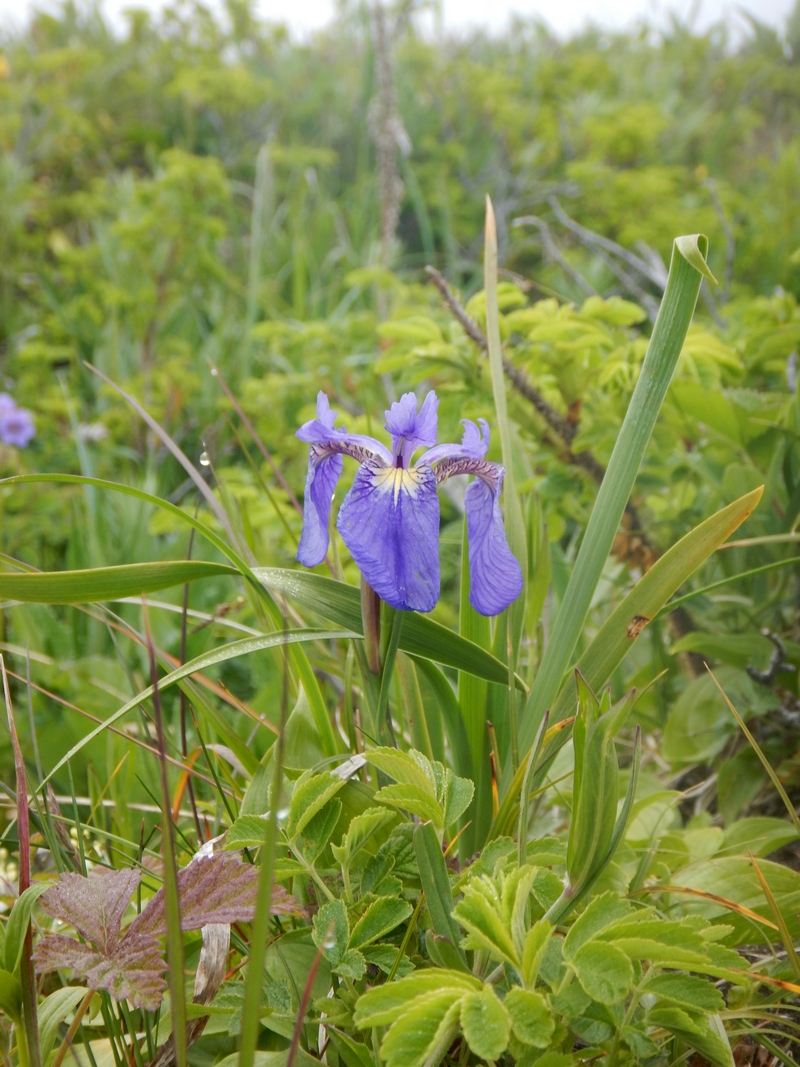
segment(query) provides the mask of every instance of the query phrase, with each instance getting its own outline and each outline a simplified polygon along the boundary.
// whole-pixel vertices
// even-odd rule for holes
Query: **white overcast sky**
[[[540,17],[558,34],[568,34],[581,28],[589,21],[608,29],[624,29],[644,18],[657,26],[671,10],[684,19],[691,19],[694,26],[700,30],[723,16],[741,29],[746,23],[742,12],[749,12],[767,24],[782,28],[795,0],[443,0],[445,29],[456,31],[482,27],[495,32],[505,28],[512,13]],[[257,0],[258,10],[265,19],[284,21],[299,36],[325,25],[333,16],[335,0]],[[32,5],[46,9],[54,7],[54,0],[0,0],[0,31],[20,27]],[[134,6],[158,9],[164,0],[101,0],[101,6],[116,22],[124,8]]]

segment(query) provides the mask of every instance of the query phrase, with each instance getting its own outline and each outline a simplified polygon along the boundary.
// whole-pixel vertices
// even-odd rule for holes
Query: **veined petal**
[[[410,392],[403,395],[399,401],[392,404],[390,409],[385,412],[386,421],[385,428],[392,436],[393,444],[392,464],[396,466],[398,457],[401,457],[401,466],[410,467],[411,457],[416,448],[435,445],[438,426],[438,398],[432,389],[426,396],[419,411],[415,394]]]
[[[348,454],[360,461],[372,455],[379,455],[387,464],[391,462],[391,454],[384,444],[369,436],[358,434],[350,434],[343,428],[333,426],[338,414],[331,410],[327,395],[321,390],[317,397],[317,417],[303,424],[296,432],[296,436],[301,440],[325,450],[329,454]]]
[[[353,484],[339,511],[337,527],[355,562],[366,580],[382,599],[396,609],[426,612],[432,610],[438,598],[440,585],[438,548],[439,508],[435,476],[429,465],[423,465],[408,469],[386,466],[375,460],[368,460],[360,467]]]
[[[312,446],[310,450],[304,500],[303,525],[296,559],[307,567],[315,567],[325,559],[329,542],[328,527],[332,500],[336,485],[343,468],[343,460],[340,454],[323,455],[320,459],[316,447]]]
[[[495,467],[495,475],[490,481],[478,476],[468,487],[465,495],[470,573],[470,603],[477,612],[486,616],[499,614],[520,595],[523,587],[523,577],[519,563],[511,551],[506,536],[499,504],[499,495],[504,475],[503,467],[483,461],[485,465]]]

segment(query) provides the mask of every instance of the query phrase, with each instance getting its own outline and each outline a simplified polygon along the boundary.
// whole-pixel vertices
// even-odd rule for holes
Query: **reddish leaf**
[[[177,873],[181,918],[181,926],[184,931],[195,930],[212,923],[232,923],[251,920],[254,914],[259,874],[257,867],[242,863],[232,852],[196,859]],[[163,887],[150,901],[131,926],[131,932],[162,937],[166,932],[166,920]]]
[[[119,941],[121,920],[139,882],[140,876],[138,870],[120,870],[100,873],[100,868],[88,878],[72,873],[62,874],[59,882],[44,893],[39,902],[49,914],[72,925],[104,955],[110,955]]]
[[[109,953],[105,954],[72,938],[61,935],[47,935],[36,947],[33,956],[38,973],[64,967],[71,969],[78,976],[85,979],[89,987],[95,990],[107,990],[116,1000],[128,1000],[134,1007],[154,1010],[160,1004],[166,983],[162,977],[166,965],[162,957],[160,943],[156,938],[129,933],[118,942]]]

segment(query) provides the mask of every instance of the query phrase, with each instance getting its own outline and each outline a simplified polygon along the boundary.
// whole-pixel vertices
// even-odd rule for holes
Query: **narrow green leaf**
[[[79,604],[115,600],[154,592],[208,577],[237,576],[238,572],[228,565],[199,561],[184,560],[134,564],[86,570],[16,574],[0,573],[0,598],[18,600],[28,603],[61,604]]]
[[[593,596],[611,547],[690,325],[703,275],[675,246],[672,257],[666,289],[641,371],[579,550],[566,592],[557,614],[520,726],[521,751],[527,751],[532,744],[543,715],[558,694],[565,673],[569,666]],[[705,252],[705,238],[697,238],[697,249]]]
[[[414,843],[422,885],[434,932],[448,939],[458,950],[464,969],[467,970],[466,958],[462,949],[458,948],[460,937],[458,926],[453,917],[454,903],[448,874],[440,842],[432,823],[426,822],[418,825],[414,832]]]
[[[414,612],[407,612],[404,620],[398,648],[411,655],[426,658],[504,685],[508,684],[508,667],[490,653],[429,618]],[[267,588],[351,630],[360,638],[363,634],[359,589],[312,572],[271,568],[256,568],[253,572]],[[517,686],[524,691],[526,687],[523,681],[517,677]]]
[[[16,1024],[20,1024],[22,1007],[22,988],[17,978],[6,970],[0,968],[0,1011],[4,1013]]]
[[[268,634],[258,638],[246,638],[207,652],[185,663],[159,680],[159,690],[163,692],[180,681],[215,664],[243,655],[269,648],[311,640],[344,639],[354,636],[348,631],[293,630]],[[42,782],[42,787],[83,748],[126,714],[151,697],[154,687],[149,686],[120,708],[73,746],[69,751],[55,766]],[[242,742],[240,758],[253,772],[258,765],[256,758]]]

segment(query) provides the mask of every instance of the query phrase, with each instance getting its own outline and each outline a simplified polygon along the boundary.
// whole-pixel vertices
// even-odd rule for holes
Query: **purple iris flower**
[[[36,434],[32,414],[25,409],[18,408],[12,397],[6,393],[0,393],[0,440],[4,444],[24,448]]]
[[[391,450],[373,437],[349,433],[334,426],[336,418],[323,391],[317,396],[317,417],[301,426],[296,437],[310,444],[303,527],[297,558],[305,566],[314,567],[324,560],[329,544],[328,525],[333,494],[347,455],[361,463],[351,489],[342,503],[336,526],[364,578],[380,597],[395,609],[428,612],[436,605],[440,588],[438,541],[440,515],[437,486],[452,475],[469,474],[477,476],[465,493],[470,573],[470,603],[482,615],[497,615],[519,596],[523,585],[521,569],[508,544],[498,503],[505,469],[485,459],[489,444],[489,426],[480,419],[481,430],[472,420],[461,420],[465,428],[461,444],[436,444],[438,398],[430,390],[418,411],[415,394],[407,393],[386,412],[385,428],[392,436]],[[414,464],[413,456],[423,446],[426,450]]]

